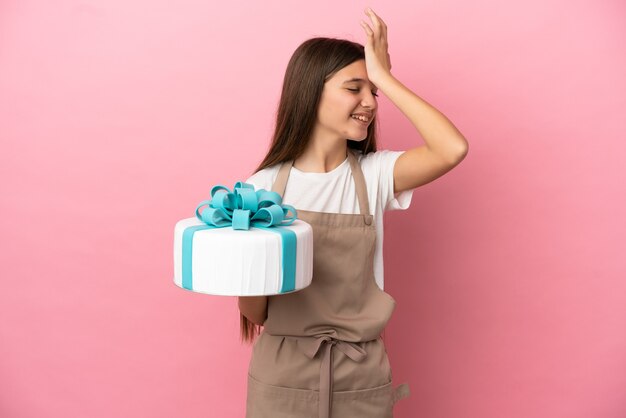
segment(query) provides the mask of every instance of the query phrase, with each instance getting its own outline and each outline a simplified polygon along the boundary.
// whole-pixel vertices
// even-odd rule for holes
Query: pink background
[[[285,68],[293,49],[310,36],[336,36],[366,42],[359,20],[368,4],[388,23],[393,75],[451,119],[471,143],[467,159],[449,174],[415,191],[410,210],[386,214],[386,289],[399,303],[385,334],[396,385],[408,381],[412,395],[395,406],[396,417],[463,418],[623,418],[626,414],[626,297],[624,158],[626,150],[626,8],[622,1],[401,2],[291,2],[111,1],[64,1],[4,0],[0,5],[0,169],[3,290],[0,294],[0,417],[243,417],[250,347],[239,343],[239,315],[235,298],[208,296],[185,291],[173,285],[173,228],[177,220],[189,217],[215,184],[232,185],[250,175],[267,150]],[[403,150],[423,144],[422,138],[396,107],[381,93],[381,148]]]

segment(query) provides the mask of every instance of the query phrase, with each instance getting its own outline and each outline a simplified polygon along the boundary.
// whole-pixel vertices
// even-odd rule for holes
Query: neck
[[[347,140],[337,141],[333,143],[320,143],[320,141],[315,141],[311,140],[309,144],[301,156],[294,160],[293,166],[299,170],[305,172],[322,173],[326,173],[333,170],[346,160],[347,156]]]

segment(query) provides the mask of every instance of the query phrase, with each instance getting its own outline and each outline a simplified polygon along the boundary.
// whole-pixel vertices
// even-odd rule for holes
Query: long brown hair
[[[316,121],[319,104],[325,82],[333,76],[336,72],[358,60],[365,59],[364,45],[344,39],[321,37],[305,40],[294,52],[287,66],[284,78],[281,96],[278,107],[275,128],[269,151],[254,172],[255,173],[265,168],[287,161],[297,159],[305,150],[310,140]],[[368,127],[367,137],[361,141],[347,140],[347,147],[361,151],[363,155],[376,151],[376,115]],[[252,343],[260,331],[260,326],[253,323],[240,313],[240,328],[242,341]]]

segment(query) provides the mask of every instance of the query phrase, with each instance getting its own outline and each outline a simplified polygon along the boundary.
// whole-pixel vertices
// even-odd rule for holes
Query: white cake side
[[[231,296],[251,296],[280,294],[282,283],[282,262],[281,235],[270,230],[252,227],[248,230],[234,230],[230,227],[199,230],[195,232],[193,238],[192,267],[193,274],[192,279],[194,292]],[[295,283],[296,291],[310,285],[313,271],[313,231],[309,224],[298,219],[290,225],[278,228],[288,229],[296,233],[297,241]],[[181,220],[176,224],[174,246],[174,283],[183,288],[182,267],[182,244],[184,230],[192,226],[206,225],[195,217]]]

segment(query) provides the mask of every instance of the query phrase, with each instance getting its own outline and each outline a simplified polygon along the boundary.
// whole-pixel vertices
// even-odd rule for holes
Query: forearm
[[[238,298],[238,305],[241,312],[247,319],[256,324],[261,325],[264,323],[267,316],[267,310],[268,296],[248,296]]]
[[[468,148],[468,143],[461,133],[447,118],[444,114],[418,96],[389,73],[379,80],[375,84],[400,110],[411,122],[423,138],[428,148],[433,152],[448,160],[453,160],[458,156],[464,154]]]

